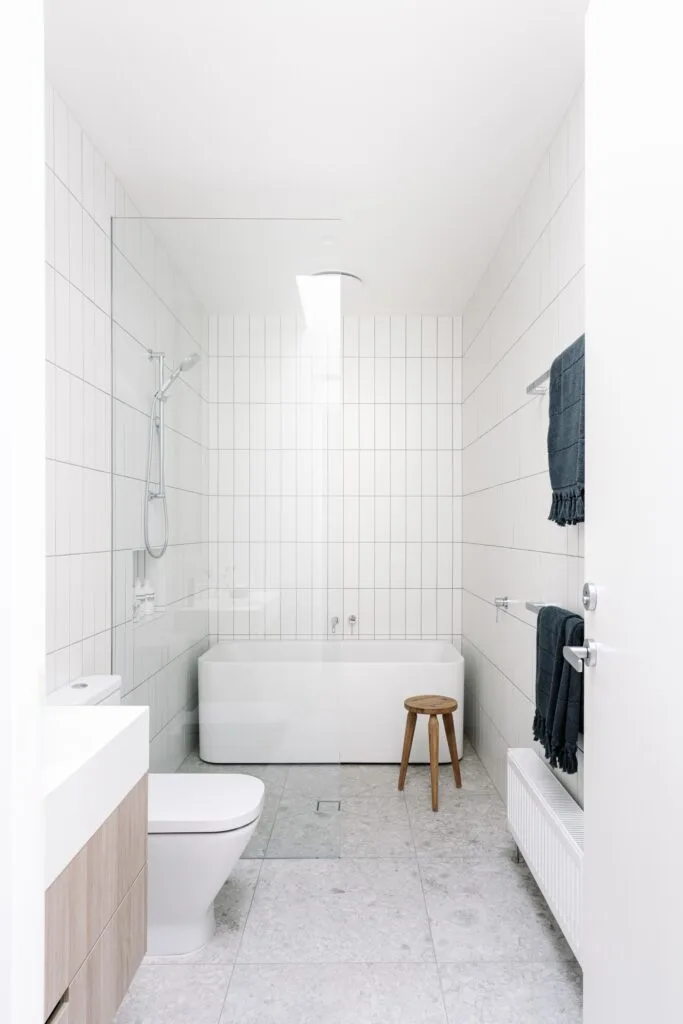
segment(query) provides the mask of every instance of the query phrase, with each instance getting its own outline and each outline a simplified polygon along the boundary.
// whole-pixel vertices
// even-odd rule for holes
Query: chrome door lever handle
[[[584,668],[584,662],[587,667],[593,667],[597,662],[597,645],[595,641],[591,639],[586,639],[583,647],[563,646],[563,657],[571,666],[577,672],[582,673]]]

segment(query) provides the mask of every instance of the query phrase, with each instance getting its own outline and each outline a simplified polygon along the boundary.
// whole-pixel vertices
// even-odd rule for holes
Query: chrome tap
[[[334,635],[336,632],[337,626],[339,623],[339,618],[338,616],[334,616],[331,620],[331,631]]]

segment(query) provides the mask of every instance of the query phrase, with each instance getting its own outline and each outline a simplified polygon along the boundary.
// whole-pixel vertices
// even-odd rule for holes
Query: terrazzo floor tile
[[[476,856],[491,854],[512,856],[516,847],[508,830],[505,809],[497,794],[489,796],[471,794],[447,805],[442,801],[437,812],[432,811],[430,797],[423,801],[407,800],[408,811],[413,832],[416,850],[419,856],[437,857]]]
[[[242,855],[242,859],[264,858],[282,798],[282,791],[278,789],[272,791],[267,784],[260,820],[256,829]]]
[[[284,788],[286,796],[310,797],[316,800],[335,800],[340,799],[341,791],[341,766],[337,764],[316,765],[312,764],[290,765]]]
[[[269,858],[335,858],[340,856],[341,844],[341,822],[338,810],[330,808],[318,810],[318,801],[313,797],[290,796],[284,793],[276,815],[265,854]]]
[[[476,755],[467,755],[460,760],[461,778],[462,787],[458,790],[455,785],[453,771],[451,763],[441,764],[439,770],[439,792],[440,806],[445,806],[451,802],[473,793],[497,796],[493,783]],[[407,799],[414,801],[424,800],[429,802],[431,798],[431,788],[430,769],[428,765],[409,765],[404,791]]]
[[[384,796],[389,797],[398,795],[398,784],[399,766],[394,764],[342,764],[340,770],[340,794],[342,798],[371,798]]]
[[[581,1024],[582,1016],[581,971],[575,961],[555,965],[543,964],[502,964],[440,965],[439,969],[449,1024],[540,1024]]]
[[[480,961],[543,961],[556,962],[573,958],[570,949],[527,868],[502,859],[498,861],[454,857],[448,860],[423,860],[419,862],[437,962]]]
[[[216,932],[210,942],[195,952],[176,956],[145,957],[145,964],[229,964],[235,960],[253,898],[261,868],[261,860],[242,860],[237,863],[228,880],[216,898],[214,906],[216,921]]]
[[[420,962],[433,960],[434,956],[417,861],[394,859],[295,860],[265,860],[238,956],[239,963],[262,963]]]
[[[232,968],[201,965],[143,965],[138,972],[113,1024],[218,1024],[228,988]]]
[[[436,968],[432,965],[388,964],[344,964],[334,965],[240,966],[234,971],[220,1024],[418,1024],[446,1024],[446,1016]]]
[[[386,797],[374,798],[342,798],[340,818],[341,828],[341,857],[415,857],[415,850],[407,807],[399,794]]]
[[[208,766],[191,754],[181,771],[242,771],[264,779],[266,794],[262,818],[246,852],[216,900],[217,928],[215,938],[200,951],[179,957],[146,959],[114,1024],[220,1024],[270,1024],[517,1024],[581,1024],[581,973],[527,868],[513,862],[514,845],[507,831],[504,807],[477,757],[468,748],[461,762],[463,789],[455,790],[450,764],[440,766],[440,812],[432,813],[428,766],[411,766],[404,794],[397,791],[398,765]],[[318,800],[341,801],[340,810],[318,806]]]
[[[378,798],[342,798],[340,807],[321,805],[312,797],[290,797],[285,794],[280,804],[265,855],[268,858],[291,858],[306,859],[352,857],[415,857],[415,852],[406,805],[400,795]]]

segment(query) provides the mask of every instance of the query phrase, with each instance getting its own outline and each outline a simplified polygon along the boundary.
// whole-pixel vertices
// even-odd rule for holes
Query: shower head
[[[197,352],[193,352],[180,361],[178,369],[183,372],[184,372],[194,367],[200,359],[200,356]]]
[[[163,398],[182,372],[186,372],[195,366],[200,359],[200,355],[194,352],[182,359],[176,368],[158,390],[155,397],[159,399]]]

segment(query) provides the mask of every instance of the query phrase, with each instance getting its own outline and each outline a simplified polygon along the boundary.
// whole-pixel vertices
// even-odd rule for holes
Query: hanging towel
[[[577,746],[579,733],[583,731],[583,674],[576,671],[564,660],[552,725],[550,751],[550,765],[569,774],[577,773]],[[564,633],[564,644],[571,646],[583,646],[584,636],[584,619],[575,615],[565,620]]]
[[[584,447],[585,368],[584,364],[585,336],[583,335],[553,361],[550,373],[549,404],[548,453],[550,478],[553,495],[549,519],[561,526],[574,525],[584,521],[585,454]]]
[[[573,618],[571,613],[561,608],[550,605],[540,608],[537,621],[536,650],[536,707],[533,725],[534,739],[539,741],[543,747],[547,757],[551,757],[552,745],[552,733],[564,663],[562,652],[564,641],[566,623]]]

